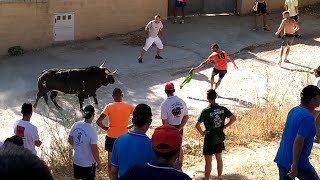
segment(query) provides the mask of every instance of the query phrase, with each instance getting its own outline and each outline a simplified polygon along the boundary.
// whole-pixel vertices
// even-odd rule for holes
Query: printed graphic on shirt
[[[218,128],[222,126],[222,122],[223,122],[221,118],[220,119],[221,114],[224,114],[224,110],[218,109],[216,109],[211,113],[210,114],[211,117],[214,116],[214,120],[213,118],[215,128]]]
[[[183,108],[183,104],[181,102],[177,102],[177,103],[172,104],[171,109],[173,110],[171,111],[173,116],[176,117],[180,117],[181,115],[182,110]]]
[[[18,125],[16,129],[16,135],[22,138],[24,138],[25,127],[20,126]]]
[[[83,129],[79,128],[78,128],[74,130],[74,133],[76,137],[75,139],[75,143],[78,147],[79,146],[83,143],[83,137],[87,137],[87,135]]]

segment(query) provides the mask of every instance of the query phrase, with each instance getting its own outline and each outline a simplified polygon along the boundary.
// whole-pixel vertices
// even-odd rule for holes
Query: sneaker
[[[173,24],[177,23],[177,19],[174,19]]]
[[[155,58],[158,59],[162,59],[164,58],[159,55],[156,55]]]
[[[142,58],[141,56],[138,60],[139,63],[142,63]]]
[[[182,20],[184,19],[180,20],[180,24],[184,24],[184,20]]]

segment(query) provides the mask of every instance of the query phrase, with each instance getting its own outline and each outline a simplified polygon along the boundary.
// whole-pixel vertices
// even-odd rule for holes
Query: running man
[[[193,68],[193,72],[197,71],[197,70],[206,65],[213,62],[215,64],[213,70],[211,77],[211,89],[213,89],[214,80],[214,76],[217,75],[219,75],[219,79],[215,86],[214,90],[216,90],[219,86],[224,76],[226,75],[227,71],[227,61],[230,60],[233,64],[235,69],[239,69],[238,68],[233,59],[224,51],[220,51],[219,48],[218,44],[212,44],[211,47],[212,54],[204,61],[200,64],[197,67]]]
[[[292,45],[295,35],[295,33],[299,30],[299,26],[295,20],[291,19],[290,19],[288,11],[285,11],[281,14],[283,14],[283,19],[279,27],[277,32],[275,34],[277,37],[281,32],[283,29],[284,33],[284,34],[282,38],[282,42],[280,54],[280,60],[278,64],[281,66],[283,53],[286,47],[285,59],[284,57],[284,62],[289,62],[287,58],[289,54],[290,50],[290,46]]]
[[[158,35],[160,31],[160,35],[162,39],[163,38],[163,34],[162,29],[163,29],[163,25],[160,19],[160,15],[157,15],[153,18],[155,19],[151,21],[146,25],[145,30],[147,36],[145,44],[141,52],[141,55],[138,60],[139,63],[142,63],[143,57],[145,53],[150,48],[153,43],[155,43],[157,47],[157,53],[155,57],[157,59],[164,59],[160,56],[160,52],[163,48],[163,45],[161,40]]]
[[[259,20],[259,16],[263,15],[263,30],[267,31],[271,31],[270,30],[267,25],[267,6],[265,0],[256,0],[254,5],[252,11],[255,15],[254,24],[254,26],[252,30],[255,31],[257,30],[257,25]]]
[[[177,23],[177,18],[178,8],[181,8],[182,18],[180,21],[180,24],[184,24],[185,14],[185,8],[187,4],[187,0],[175,0],[175,6],[174,15],[174,19],[173,23]]]
[[[286,9],[289,13],[290,18],[295,20],[298,24],[299,18],[298,2],[298,0],[285,0],[285,11]],[[297,33],[299,32],[296,32],[295,37],[300,38],[298,37],[302,37]]]

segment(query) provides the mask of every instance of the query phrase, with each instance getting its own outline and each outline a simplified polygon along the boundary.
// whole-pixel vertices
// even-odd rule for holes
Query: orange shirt
[[[102,113],[103,114],[107,116],[108,116],[109,122],[108,120],[109,124],[108,123],[109,128],[106,133],[108,137],[114,138],[118,138],[122,133],[123,134],[127,133],[128,129],[127,129],[130,116],[133,113],[134,107],[133,105],[123,102],[112,102],[114,103],[109,103],[104,109]]]
[[[229,57],[229,55],[224,51],[218,51],[220,50],[213,52],[208,58],[209,60],[214,61],[215,65],[215,69],[222,70],[227,70],[227,61]]]

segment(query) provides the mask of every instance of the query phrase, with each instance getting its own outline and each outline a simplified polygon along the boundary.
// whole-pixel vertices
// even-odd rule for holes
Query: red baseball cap
[[[165,86],[165,91],[171,90],[175,90],[174,85],[172,82],[167,82]]]
[[[182,138],[180,132],[177,128],[170,125],[164,125],[155,129],[155,130],[152,136],[152,147],[154,151],[161,153],[167,153],[172,151],[178,148],[182,143]]]

